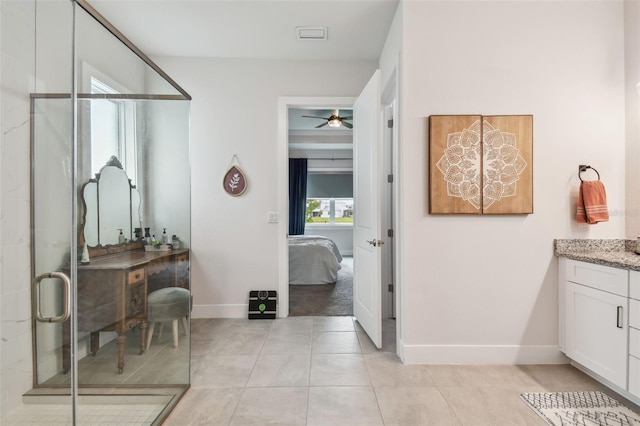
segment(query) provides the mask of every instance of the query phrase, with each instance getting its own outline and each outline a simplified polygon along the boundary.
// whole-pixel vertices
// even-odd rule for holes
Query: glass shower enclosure
[[[190,346],[188,321],[190,305],[189,262],[190,228],[189,95],[84,0],[37,1],[36,44],[36,93],[31,94],[31,237],[34,397],[56,396],[53,400],[73,424],[100,424],[102,415],[121,416],[120,423],[139,424],[159,424],[190,385]],[[157,314],[159,293],[181,306],[172,318]]]

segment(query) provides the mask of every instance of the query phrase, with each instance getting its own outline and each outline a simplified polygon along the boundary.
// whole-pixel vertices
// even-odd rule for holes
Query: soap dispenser
[[[163,228],[163,232],[161,236],[161,242],[163,245],[167,245],[169,242],[169,238],[167,233],[166,232],[166,228]]]
[[[144,239],[144,244],[149,245],[151,244],[151,240],[150,229],[149,227],[145,227],[144,230],[145,230]]]
[[[125,242],[125,237],[122,231],[122,229],[119,229],[118,242],[121,244]]]

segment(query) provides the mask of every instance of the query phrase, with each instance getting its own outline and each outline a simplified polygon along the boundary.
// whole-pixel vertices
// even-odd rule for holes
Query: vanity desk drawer
[[[143,268],[138,268],[140,269],[133,270],[128,273],[128,278],[127,282],[129,285],[144,281],[145,277],[145,269]]]

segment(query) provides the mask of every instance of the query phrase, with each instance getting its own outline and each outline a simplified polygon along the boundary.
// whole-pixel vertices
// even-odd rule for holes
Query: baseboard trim
[[[555,345],[490,345],[485,346],[475,345],[403,345],[398,350],[405,356],[401,356],[405,364],[464,365],[487,365],[504,364],[508,365],[519,364],[565,364],[569,361],[561,352],[559,346]]]
[[[229,304],[221,305],[212,304],[208,305],[193,305],[191,316],[195,319],[206,318],[247,318],[248,314],[248,304]]]

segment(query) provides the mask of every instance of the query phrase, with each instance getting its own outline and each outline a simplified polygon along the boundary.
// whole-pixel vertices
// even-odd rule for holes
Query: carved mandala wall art
[[[532,197],[532,116],[491,116],[469,115],[467,116],[430,116],[430,213],[505,214],[527,214],[533,212]]]

